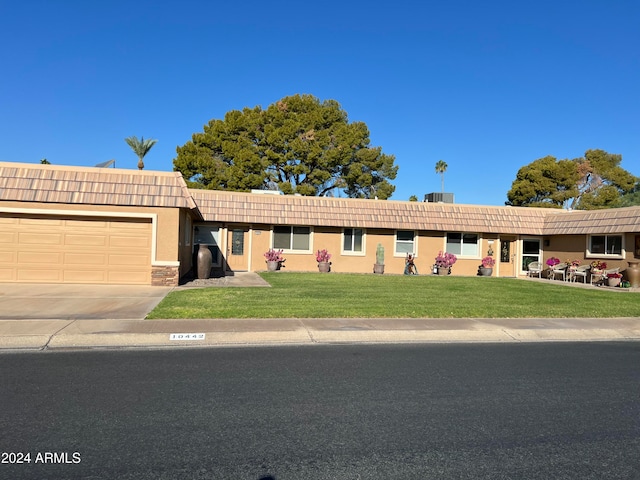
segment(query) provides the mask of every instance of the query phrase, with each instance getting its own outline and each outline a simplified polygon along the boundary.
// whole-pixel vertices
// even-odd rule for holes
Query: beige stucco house
[[[378,243],[385,247],[385,273],[403,273],[406,253],[415,253],[419,274],[429,273],[440,250],[458,255],[452,275],[476,275],[481,258],[491,253],[496,260],[494,275],[508,277],[525,275],[528,262],[543,261],[552,256],[585,262],[598,258],[624,271],[629,260],[640,258],[640,207],[586,211],[464,205],[432,203],[291,196],[188,189],[180,173],[11,163],[0,162],[0,282],[96,283],[174,285],[191,272],[196,244],[209,245],[217,272],[266,270],[264,254],[269,248],[284,249],[286,271],[317,271],[314,252],[326,248],[332,255],[332,272],[372,272]]]

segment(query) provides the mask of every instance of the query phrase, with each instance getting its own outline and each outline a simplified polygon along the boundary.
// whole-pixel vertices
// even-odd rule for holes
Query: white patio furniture
[[[551,270],[549,276],[550,279],[555,280],[556,276],[560,276],[564,282],[565,281],[567,280],[567,272],[568,264],[566,263],[561,263],[551,267]]]
[[[533,277],[531,276],[536,276],[541,279],[542,270],[543,270],[542,266],[539,262],[535,261],[528,264],[528,276]]]
[[[571,270],[569,273],[571,281],[576,282],[578,278],[582,278],[582,283],[586,283],[588,275],[589,275],[590,265],[581,265],[583,266],[578,266],[575,270]]]

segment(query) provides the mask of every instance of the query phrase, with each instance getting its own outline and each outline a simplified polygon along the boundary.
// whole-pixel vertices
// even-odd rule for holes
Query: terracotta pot
[[[384,274],[384,264],[374,264],[373,273],[378,274]]]
[[[437,267],[438,275],[448,275],[449,273],[449,268],[447,267]]]
[[[211,274],[212,260],[212,255],[207,245],[199,244],[197,256],[197,275],[198,279],[209,279]]]
[[[625,272],[628,279],[631,287],[635,288],[640,287],[640,261],[628,261],[629,265]]]

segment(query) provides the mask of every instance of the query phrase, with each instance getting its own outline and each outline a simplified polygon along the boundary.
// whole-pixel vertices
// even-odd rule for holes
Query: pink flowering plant
[[[283,262],[286,260],[282,257],[283,250],[282,249],[278,250],[275,250],[272,248],[265,253],[264,254],[266,261],[270,261]]]
[[[574,268],[580,266],[581,262],[580,260],[576,259],[572,260],[567,260],[566,263],[572,267]]]
[[[546,265],[550,267],[554,267],[554,266],[559,264],[560,262],[560,260],[556,257],[551,257],[546,261]]]
[[[435,265],[440,268],[449,268],[457,262],[457,257],[453,254],[445,252],[440,251],[438,255],[435,259]]]
[[[620,273],[615,272],[613,273],[609,273],[606,275],[608,279],[609,278],[622,278],[622,274]]]
[[[324,250],[318,250],[316,254],[316,260],[318,263],[325,262],[329,262],[331,255],[326,249],[322,249]]]
[[[487,268],[493,268],[495,265],[495,260],[494,258],[490,256],[487,256],[482,259],[482,267]]]

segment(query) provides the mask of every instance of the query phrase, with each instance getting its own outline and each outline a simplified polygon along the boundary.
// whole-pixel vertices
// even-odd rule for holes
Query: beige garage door
[[[127,219],[0,214],[0,281],[5,282],[140,284],[151,284],[151,250],[152,228],[150,219]]]

